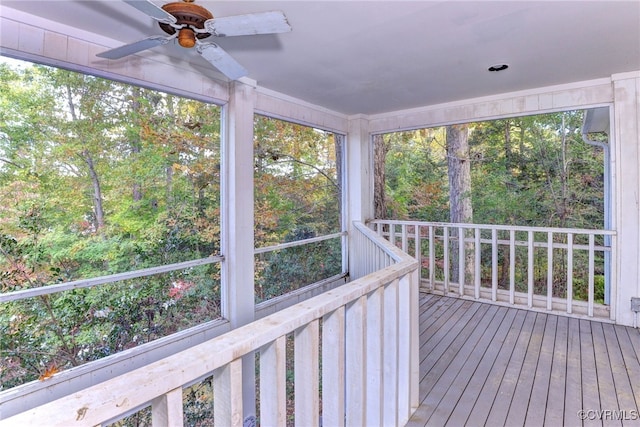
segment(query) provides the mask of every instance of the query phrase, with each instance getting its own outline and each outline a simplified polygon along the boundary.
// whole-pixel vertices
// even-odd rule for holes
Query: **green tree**
[[[33,65],[15,67],[0,65],[0,256],[2,293],[208,256],[219,253],[219,108],[203,103],[72,72]],[[54,364],[59,370],[97,359],[219,316],[219,267],[215,264],[176,272],[3,304],[0,314],[0,366],[11,368],[0,370],[3,388],[35,379]]]

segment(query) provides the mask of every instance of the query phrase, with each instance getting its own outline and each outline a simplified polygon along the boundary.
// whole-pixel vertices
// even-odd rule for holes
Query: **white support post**
[[[390,224],[389,231],[389,236],[388,240],[390,241],[393,246],[396,246],[396,224]]]
[[[254,193],[253,172],[254,168],[253,151],[253,118],[256,96],[254,87],[244,83],[233,82],[230,87],[230,96],[229,103],[224,110],[222,154],[222,252],[225,258],[222,264],[222,304],[223,316],[229,320],[233,329],[254,321]],[[242,365],[244,415],[245,419],[255,420],[255,362],[253,354],[245,356]]]
[[[152,427],[161,427],[168,426],[183,427],[183,397],[182,388],[177,388],[166,394],[158,397],[152,401]]]
[[[515,230],[511,229],[510,231],[509,254],[509,291],[509,302],[512,306],[515,302],[515,267],[516,263],[515,238]]]
[[[404,224],[403,224],[401,228],[402,242],[402,249],[405,253],[409,253],[408,246],[407,226],[408,225]]]
[[[419,320],[420,314],[419,299],[420,269],[418,265],[418,269],[410,275],[409,284],[409,304],[410,308],[409,313],[409,330],[410,350],[411,356],[409,366],[410,372],[409,379],[410,383],[409,390],[410,388],[409,400],[410,414],[418,408],[419,402],[420,355],[419,353],[420,343],[420,329]],[[401,326],[403,332],[407,327]],[[401,425],[405,420],[399,419]],[[405,307],[401,299],[401,307]]]
[[[589,244],[588,267],[588,316],[593,318],[594,296],[594,286],[595,254],[595,237],[593,234],[589,234]]]
[[[348,202],[348,186],[346,156],[346,139],[345,135],[339,134],[334,134],[334,138],[336,145],[341,151],[339,156],[340,165],[336,166],[340,168],[340,187],[342,190],[340,193],[340,218],[341,230],[344,234],[341,238],[341,244],[342,248],[341,252],[342,264],[342,273],[349,273],[349,253],[351,244],[348,233],[349,229]]]
[[[295,425],[303,427],[318,427],[320,414],[319,401],[319,321],[315,320],[295,331],[294,338],[294,357]]]
[[[366,349],[365,323],[366,317],[366,296],[363,296],[346,307],[346,392],[346,425],[355,426],[365,425],[366,386],[366,357],[365,353]]]
[[[615,197],[612,227],[617,230],[617,236],[612,240],[616,246],[611,258],[613,262],[611,297],[611,311],[617,323],[628,325],[636,324],[638,315],[631,311],[631,297],[640,297],[640,224],[640,202],[638,196],[640,189],[640,111],[640,71],[612,75],[612,80],[614,103],[614,134],[611,140],[613,146],[611,162],[613,175],[611,193]]]
[[[397,314],[398,326],[397,330],[398,336],[398,383],[397,416],[396,425],[405,425],[413,411],[418,407],[419,401],[419,331],[418,282],[419,278],[417,270],[400,278],[398,285],[398,303]],[[404,393],[403,390],[409,390],[409,393]]]
[[[527,268],[528,275],[527,284],[527,306],[532,309],[533,305],[534,285],[534,232],[530,230],[528,232],[528,238],[527,253],[528,257]]]
[[[429,232],[429,286],[430,290],[435,291],[435,231],[434,226],[430,225],[428,228]]]
[[[421,278],[422,273],[421,268],[422,270],[422,258],[421,235],[421,229],[419,225],[415,225],[414,244],[415,245],[414,252],[414,256],[418,262],[418,271]]]
[[[553,232],[549,231],[547,241],[547,304],[547,309],[552,311],[553,286]]]
[[[214,418],[216,421],[216,425],[220,425],[232,427],[243,427],[243,411],[242,358],[235,360],[224,366],[215,370],[213,375],[214,405]]]
[[[573,250],[573,233],[567,233],[567,284],[566,307],[566,311],[570,314],[573,310],[572,306],[573,298],[573,265],[574,261]]]
[[[404,393],[410,393],[409,389],[398,390],[399,362],[398,358],[399,354],[399,314],[398,310],[399,304],[398,293],[399,281],[396,280],[384,287],[383,310],[383,339],[384,343],[383,347],[382,394],[382,398],[379,405],[383,408],[383,417],[382,422],[378,425],[394,426],[398,425],[399,399],[399,394]],[[372,425],[367,418],[367,424]]]
[[[458,272],[459,292],[459,296],[464,296],[465,276],[466,269],[465,256],[466,249],[465,246],[465,229],[462,227],[458,227]]]
[[[492,233],[492,270],[491,277],[492,289],[491,293],[492,297],[492,301],[497,301],[498,279],[498,244],[497,231],[494,227],[491,231]]]
[[[345,416],[345,311],[343,306],[331,313],[324,316],[322,327],[322,403],[323,425],[332,426],[344,426]]]
[[[475,251],[475,261],[474,284],[474,288],[475,292],[474,295],[476,299],[480,299],[481,277],[481,232],[479,228],[475,228],[474,233],[474,237],[475,243],[474,247]]]
[[[382,286],[368,295],[366,312],[367,316],[365,327],[366,333],[366,341],[367,345],[365,354],[367,370],[366,377],[366,425],[382,425],[383,397],[383,383],[382,378],[383,351],[388,344],[383,329],[383,323],[387,320],[383,312],[383,304],[385,291]]]
[[[345,216],[350,237],[356,233],[353,226],[353,221],[365,221],[373,217],[373,198],[372,151],[373,147],[369,129],[369,120],[364,116],[358,116],[349,120],[349,131],[346,139],[345,156],[346,191],[345,198]],[[358,261],[363,255],[354,250],[353,245],[349,245],[349,271],[354,271]]]
[[[265,347],[260,352],[260,420],[262,425],[268,426],[273,425],[286,425],[286,336],[282,336],[277,339]]]
[[[448,296],[450,289],[450,271],[449,236],[449,227],[444,225],[443,230],[443,270],[444,276],[444,291],[443,295]]]

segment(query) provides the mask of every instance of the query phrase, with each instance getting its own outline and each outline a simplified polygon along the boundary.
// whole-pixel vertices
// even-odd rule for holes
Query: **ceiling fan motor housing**
[[[176,18],[176,22],[174,25],[182,26],[183,28],[179,29],[178,40],[179,44],[183,47],[190,48],[194,46],[196,38],[203,39],[212,35],[206,32],[202,33],[195,33],[190,27],[200,29],[204,29],[204,22],[210,19],[213,19],[213,15],[206,9],[191,2],[174,2],[168,3],[162,6],[164,10]],[[160,22],[159,25],[162,30],[171,35],[178,31],[173,25]]]

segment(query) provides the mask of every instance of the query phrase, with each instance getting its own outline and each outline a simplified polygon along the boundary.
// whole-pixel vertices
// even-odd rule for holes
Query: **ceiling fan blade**
[[[177,21],[175,17],[167,12],[165,10],[153,3],[149,0],[121,0],[142,12],[159,21],[170,23],[174,23]]]
[[[96,56],[109,59],[117,59],[148,49],[167,43],[176,36],[165,37],[163,36],[154,36],[142,40],[99,53]]]
[[[247,75],[249,72],[224,50],[216,44],[212,43],[198,43],[196,50],[201,54],[204,59],[205,59],[231,80],[236,80]]]
[[[218,37],[229,36],[254,35],[290,32],[292,30],[283,12],[277,11],[256,13],[216,18],[205,21],[204,26],[208,32]]]

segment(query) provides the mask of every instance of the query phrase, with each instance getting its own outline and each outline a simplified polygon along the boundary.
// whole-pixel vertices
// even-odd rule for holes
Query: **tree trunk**
[[[138,127],[138,131],[132,137],[130,143],[132,155],[134,162],[138,160],[141,150],[141,144],[139,132],[139,119],[141,106],[140,102],[141,92],[139,88],[133,86],[131,109],[133,112],[136,119],[135,125]],[[132,186],[132,198],[134,202],[138,202],[142,200],[142,186],[135,176]]]
[[[373,170],[374,176],[374,216],[378,219],[383,219],[387,218],[387,208],[385,188],[385,165],[388,148],[385,143],[382,135],[374,135],[373,138],[374,160]]]
[[[99,177],[94,164],[93,159],[88,149],[84,148],[80,154],[80,156],[87,166],[93,189],[94,223],[94,227],[96,231],[100,231],[104,227],[105,223],[104,216],[103,199]],[[73,122],[79,120],[75,107],[72,89],[69,83],[66,85],[67,101]],[[84,146],[86,146],[86,141],[82,141]]]
[[[82,151],[82,157],[87,165],[93,188],[93,200],[95,220],[95,227],[99,232],[105,225],[104,215],[103,200],[100,181],[91,156],[87,150]]]
[[[472,212],[470,162],[470,156],[468,140],[469,129],[467,124],[446,126],[446,140],[448,168],[450,210],[450,221],[454,223],[466,223],[472,220]],[[459,242],[463,240],[465,236],[459,236],[456,228],[452,233],[452,245],[450,253],[452,258],[450,265],[452,266],[451,277],[455,283],[459,280],[458,246]],[[465,246],[465,282],[470,284],[474,268],[473,248]]]
[[[508,118],[506,121],[505,119],[504,138],[505,162],[505,169],[512,177],[513,173],[512,169],[513,163],[512,143],[511,134],[511,122]]]
[[[568,183],[569,162],[567,154],[567,133],[565,119],[565,115],[561,114],[561,127],[562,131],[561,142],[561,165],[560,172],[561,196],[558,210],[559,224],[560,227],[566,227],[569,211],[568,202],[569,198]]]
[[[448,170],[450,202],[450,222],[466,223],[472,219],[471,188],[470,163],[468,136],[468,124],[448,126],[446,138],[447,144]]]

